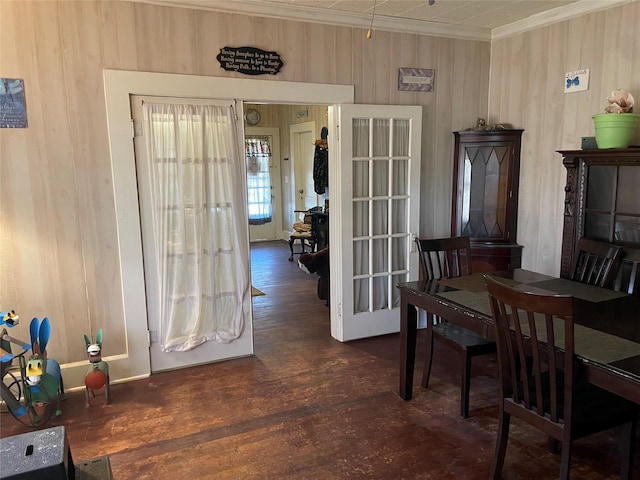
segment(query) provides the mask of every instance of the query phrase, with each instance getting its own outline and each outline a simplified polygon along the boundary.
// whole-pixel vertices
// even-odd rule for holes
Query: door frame
[[[235,78],[228,78],[104,69],[103,74],[107,120],[109,149],[111,160],[118,244],[117,248],[123,309],[123,328],[126,332],[127,352],[111,373],[112,381],[148,376],[150,372],[149,342],[141,239],[136,180],[135,159],[129,96],[134,94],[145,95],[231,99],[241,99],[246,102],[264,102],[286,104],[318,104],[325,105],[354,103],[354,86]],[[252,342],[252,334],[242,336],[238,341]]]

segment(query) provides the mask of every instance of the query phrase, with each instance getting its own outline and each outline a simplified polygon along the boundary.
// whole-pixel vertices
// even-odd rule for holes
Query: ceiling
[[[458,38],[489,40],[499,38],[541,26],[636,0],[433,0],[433,5],[429,5],[429,0],[136,0],[141,2],[198,8],[233,13],[242,13],[270,17],[358,27],[369,29],[373,21],[372,31],[378,30],[407,32]]]

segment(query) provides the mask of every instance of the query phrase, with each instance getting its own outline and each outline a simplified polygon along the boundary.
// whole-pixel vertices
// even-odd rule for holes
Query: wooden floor
[[[46,426],[65,425],[74,461],[109,455],[115,480],[276,479],[488,479],[497,426],[495,359],[475,359],[471,391],[471,417],[463,421],[459,416],[459,382],[456,356],[437,345],[430,389],[421,389],[416,376],[413,399],[407,403],[398,397],[398,335],[393,335],[343,344],[331,338],[329,308],[316,295],[317,276],[304,273],[295,262],[288,262],[288,245],[285,241],[256,244],[252,249],[253,284],[267,295],[253,297],[255,356],[167,373],[112,386],[112,405],[103,406],[99,397],[91,408],[85,409],[83,392],[73,392],[63,404],[64,414]],[[546,436],[514,419],[504,467],[504,479],[557,479],[559,456],[548,453]],[[574,443],[572,479],[618,479],[618,461],[614,432],[607,432]],[[28,431],[5,412],[0,416],[2,437]],[[419,351],[423,351],[424,336],[419,337]]]

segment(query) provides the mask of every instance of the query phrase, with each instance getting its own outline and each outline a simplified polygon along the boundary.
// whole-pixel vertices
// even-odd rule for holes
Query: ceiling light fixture
[[[375,13],[375,9],[377,0],[374,0],[373,10],[372,11],[371,22],[370,27],[366,35],[367,39],[371,39],[372,37],[372,30]],[[433,0],[428,0],[431,1]]]

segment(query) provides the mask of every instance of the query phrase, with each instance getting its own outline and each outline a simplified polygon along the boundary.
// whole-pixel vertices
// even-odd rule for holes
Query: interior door
[[[265,170],[270,179],[271,219],[262,223],[249,224],[249,233],[250,241],[265,240],[275,240],[282,228],[282,207],[280,182],[281,176],[279,137],[279,129],[264,127],[246,127],[245,132],[245,147],[247,162],[248,188],[250,189],[249,177],[253,174],[266,172],[252,172],[252,168],[259,170]],[[251,214],[252,203],[251,192],[249,192],[249,213]]]
[[[307,210],[318,205],[318,197],[314,190],[313,168],[315,147],[314,143],[317,135],[315,132],[315,122],[305,122],[305,123],[290,125],[291,151],[293,157],[294,171],[294,188],[295,210]]]
[[[413,240],[419,228],[419,204],[422,106],[339,105],[330,108],[330,134],[334,141],[330,143],[330,185],[341,185],[331,189],[330,248],[332,336],[341,341],[386,334],[399,331],[400,320],[398,282],[414,280],[418,277],[418,259]]]
[[[191,350],[180,352],[163,352],[158,339],[160,321],[159,302],[160,295],[158,273],[154,250],[151,220],[150,183],[145,158],[148,154],[143,132],[144,117],[142,107],[144,101],[159,103],[229,105],[229,100],[212,100],[137,96],[131,95],[131,106],[135,134],[134,141],[143,251],[145,286],[148,320],[150,360],[152,372],[174,369],[253,354],[253,335],[251,314],[250,277],[244,287],[245,299],[249,313],[245,321],[245,326],[241,337],[228,343],[222,343],[215,341],[207,341]],[[237,121],[239,152],[243,152],[243,121]],[[248,238],[247,237],[246,268],[249,272]]]

